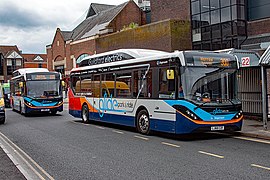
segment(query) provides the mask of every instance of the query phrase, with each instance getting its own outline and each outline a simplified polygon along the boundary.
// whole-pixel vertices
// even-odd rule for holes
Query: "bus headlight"
[[[63,103],[63,101],[59,101],[58,104],[59,105]]]
[[[29,106],[33,106],[32,103],[31,103],[27,101],[24,102]]]
[[[4,111],[5,109],[5,107],[4,106],[0,106],[0,111]]]
[[[194,113],[189,110],[186,110],[186,115],[190,118],[194,120],[198,120],[198,118]]]
[[[239,118],[243,115],[243,111],[241,110],[237,113],[236,114],[234,117],[234,119],[238,119]]]
[[[193,120],[201,120],[195,113],[186,107],[181,105],[173,105],[174,108],[183,115]]]

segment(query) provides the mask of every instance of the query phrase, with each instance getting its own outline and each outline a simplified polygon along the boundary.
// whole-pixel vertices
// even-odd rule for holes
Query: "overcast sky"
[[[0,0],[0,45],[17,45],[19,49],[23,51],[23,53],[46,53],[46,45],[51,44],[57,27],[58,27],[62,30],[71,30],[75,28],[85,17],[88,9],[91,3],[96,3],[116,5],[120,4],[129,0],[67,0]]]

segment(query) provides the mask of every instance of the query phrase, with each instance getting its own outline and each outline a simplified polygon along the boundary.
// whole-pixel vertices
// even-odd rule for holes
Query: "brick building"
[[[140,48],[161,50],[168,51],[191,49],[190,26],[190,22],[178,18],[173,20],[173,18],[147,24],[147,16],[149,1],[138,1],[141,8],[133,1],[131,0],[127,2],[116,6],[97,4],[91,4],[85,20],[81,23],[72,31],[63,31],[59,28],[57,28],[52,44],[47,46],[48,69],[58,71],[65,75],[68,75],[70,71],[83,57],[94,54],[122,48]],[[123,27],[127,27],[130,23],[134,23],[138,24],[138,27],[129,29]]]
[[[113,33],[121,31],[125,27],[126,27],[131,23],[135,23],[139,25],[139,26],[145,24],[146,19],[143,11],[132,0],[117,6],[92,3],[89,9],[85,20],[82,22],[75,28],[71,31],[61,31],[60,28],[57,28],[52,44],[47,46],[48,68],[50,70],[55,70],[63,74],[68,75],[71,69],[76,66],[76,61],[80,61],[84,57],[98,52],[98,48],[96,43],[96,39],[107,35]]]
[[[21,53],[16,45],[12,46],[0,46],[0,61],[1,59],[0,68],[0,82],[7,82],[12,76],[12,72],[15,70],[23,67],[23,58],[21,54]]]
[[[45,54],[22,54],[22,56],[24,60],[24,68],[47,68],[47,55]]]
[[[150,0],[151,6],[151,22],[156,22],[168,19],[173,19],[188,20],[189,22],[190,18],[190,0]]]
[[[40,67],[47,68],[47,55],[45,54],[24,54],[20,51],[16,45],[12,46],[4,45],[0,45],[0,83],[7,82],[11,79],[13,71],[14,71],[20,68],[38,68]]]

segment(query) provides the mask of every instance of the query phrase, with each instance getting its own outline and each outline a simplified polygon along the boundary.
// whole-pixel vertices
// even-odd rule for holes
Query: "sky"
[[[117,5],[129,0],[125,0],[62,0],[0,0],[0,45],[17,45],[19,49],[24,53],[34,53],[38,54],[42,53],[46,53],[46,46],[52,43],[57,28],[63,30],[72,30],[81,22],[85,19],[87,11],[91,3],[95,3]]]

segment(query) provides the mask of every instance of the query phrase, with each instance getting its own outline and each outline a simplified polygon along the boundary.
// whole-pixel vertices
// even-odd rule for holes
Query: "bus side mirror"
[[[19,82],[19,87],[22,88],[23,86],[23,82]]]
[[[167,79],[169,80],[173,80],[174,78],[174,70],[168,69],[167,72]]]

